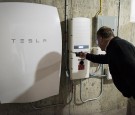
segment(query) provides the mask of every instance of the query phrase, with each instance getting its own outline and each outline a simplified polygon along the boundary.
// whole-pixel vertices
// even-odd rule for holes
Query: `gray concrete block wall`
[[[112,82],[105,80],[104,79],[103,86],[103,93],[100,98],[94,101],[90,101],[86,103],[84,103],[80,105],[76,105],[74,102],[74,98],[73,97],[72,101],[68,104],[61,105],[64,103],[70,100],[71,96],[71,81],[70,81],[66,78],[65,71],[65,58],[63,54],[63,61],[61,76],[60,93],[60,94],[52,97],[35,102],[31,103],[17,104],[0,104],[0,115],[106,115],[113,115],[120,110],[124,112],[122,113],[121,111],[121,115],[125,115],[127,102],[127,99],[123,97],[119,91],[116,88]],[[93,18],[99,9],[99,1],[101,0],[68,0],[68,19],[71,19],[73,17],[82,17]],[[135,44],[135,24],[134,24],[129,21],[130,15],[130,0],[121,0],[120,12],[119,29],[119,36]],[[61,22],[63,37],[62,36],[63,48],[63,53],[65,52],[65,45],[64,45],[66,41],[65,36],[64,23],[65,1],[63,0],[0,0],[0,2],[31,2],[49,5],[57,7],[58,9],[59,14]],[[100,79],[93,78],[84,80],[82,84],[83,88],[82,94],[84,99],[92,98],[98,96],[100,89]],[[102,15],[111,16],[118,16],[118,4],[119,0],[102,0]],[[76,102],[78,103],[82,102],[80,100],[79,93],[80,87],[79,89],[80,83],[77,81],[74,82],[75,87],[72,88],[76,89]],[[31,106],[40,107],[43,109],[35,109]],[[56,106],[46,107],[46,105],[58,105]],[[93,34],[93,46],[95,45],[94,36]]]

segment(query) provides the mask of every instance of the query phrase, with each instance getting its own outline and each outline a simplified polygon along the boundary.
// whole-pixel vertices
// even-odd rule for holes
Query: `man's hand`
[[[86,53],[84,52],[76,52],[76,56],[82,58],[86,59],[84,58],[86,58]]]

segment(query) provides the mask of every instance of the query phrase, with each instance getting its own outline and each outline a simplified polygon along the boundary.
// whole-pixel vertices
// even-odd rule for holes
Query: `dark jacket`
[[[126,97],[131,97],[132,95],[135,99],[135,49],[134,45],[133,45],[127,41],[118,37],[116,37],[112,39],[107,47],[105,55],[102,55],[86,54],[86,59],[87,59],[93,62],[103,64],[109,64],[109,69],[112,76],[113,81],[118,90]]]

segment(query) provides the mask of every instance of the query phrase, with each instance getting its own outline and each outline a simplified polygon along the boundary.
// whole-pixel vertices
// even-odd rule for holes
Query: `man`
[[[111,28],[103,26],[97,32],[97,38],[98,44],[101,49],[101,50],[106,51],[106,54],[104,55],[96,55],[88,53],[80,52],[78,57],[85,58],[95,63],[106,64],[110,65],[109,66],[109,69],[112,76],[113,81],[118,90],[126,97],[129,98],[129,103],[128,108],[127,115],[135,115],[135,49],[134,45],[133,45],[127,41],[118,37],[115,37],[113,32]]]

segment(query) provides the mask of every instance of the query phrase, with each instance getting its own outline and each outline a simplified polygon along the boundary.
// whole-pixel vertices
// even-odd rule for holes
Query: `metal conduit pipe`
[[[73,84],[74,88],[74,104],[77,105],[82,105],[84,103],[77,103],[76,98],[76,87],[73,81],[74,86]]]

